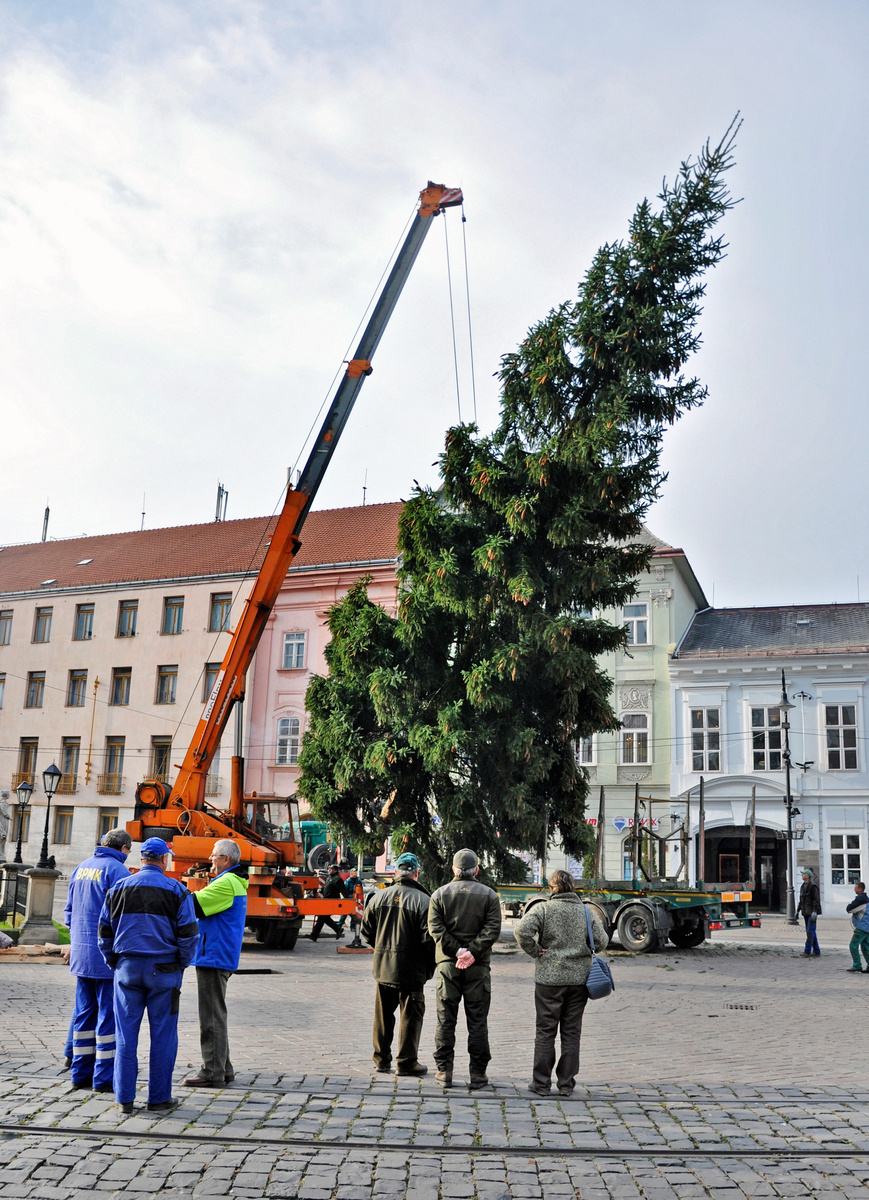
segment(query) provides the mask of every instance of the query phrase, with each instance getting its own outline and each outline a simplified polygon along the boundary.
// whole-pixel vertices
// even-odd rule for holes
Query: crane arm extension
[[[372,370],[370,362],[429,229],[433,218],[445,208],[463,203],[462,191],[430,182],[420,194],[420,204],[412,224],[336,393],[296,487],[288,486],[286,498],[260,570],[229,645],[214,686],[167,801],[169,805],[201,809],[204,805],[206,777],[226,726],[234,702],[243,696],[246,674],[289,567],[300,546],[299,535],[363,381]]]

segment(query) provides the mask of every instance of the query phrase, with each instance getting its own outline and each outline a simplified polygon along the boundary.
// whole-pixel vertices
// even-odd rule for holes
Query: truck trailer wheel
[[[308,868],[313,874],[327,869],[336,859],[335,849],[327,843],[321,843],[311,848],[307,856],[307,862]]]
[[[607,946],[611,945],[614,931],[612,924],[605,910],[599,905],[589,901],[587,907],[588,907],[592,915],[597,917],[604,929],[607,935],[608,941]]]
[[[654,922],[652,913],[643,905],[633,905],[623,910],[618,918],[617,925],[618,938],[623,949],[636,952],[651,952],[658,948],[659,938]]]
[[[705,931],[703,923],[693,925],[681,926],[674,926],[668,936],[675,946],[682,949],[695,947],[705,942]]]

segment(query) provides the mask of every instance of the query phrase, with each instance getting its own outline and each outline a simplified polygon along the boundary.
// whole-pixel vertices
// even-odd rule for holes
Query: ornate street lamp
[[[782,713],[782,728],[784,732],[784,745],[783,756],[785,767],[786,794],[784,800],[787,807],[787,870],[786,874],[787,884],[787,924],[797,926],[798,922],[796,915],[793,862],[793,822],[794,810],[791,789],[791,756],[789,742],[789,714],[796,706],[788,701],[784,669],[781,673],[782,685],[782,697],[779,707]]]
[[[25,779],[18,786],[16,790],[18,813],[18,831],[17,846],[13,864],[23,865],[22,854],[22,844],[24,813],[26,808],[30,802],[33,789],[32,785]]]
[[[42,772],[44,790],[47,798],[44,832],[39,862],[36,869],[50,869],[51,865],[49,861],[48,848],[48,838],[51,800],[57,789],[62,773],[54,763]]]

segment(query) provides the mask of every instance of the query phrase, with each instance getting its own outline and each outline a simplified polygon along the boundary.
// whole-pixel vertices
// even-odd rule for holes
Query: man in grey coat
[[[565,871],[553,871],[549,883],[551,894],[549,899],[530,908],[514,931],[514,937],[521,948],[536,960],[535,979],[536,1032],[531,1092],[540,1095],[549,1095],[552,1071],[555,1065],[558,1092],[564,1096],[570,1095],[575,1087],[579,1064],[580,1039],[584,1010],[588,1000],[587,981],[594,951],[606,949],[608,937],[599,920],[590,910],[594,947],[589,946],[585,906],[575,891],[573,878]],[[555,1039],[560,1026],[561,1056],[555,1064]]]
[[[437,1022],[434,1057],[438,1070],[435,1079],[448,1088],[452,1083],[458,1009],[463,1002],[468,1030],[469,1085],[472,1090],[488,1085],[486,1070],[490,1057],[487,1022],[491,996],[490,956],[492,946],[499,936],[501,924],[500,902],[497,893],[475,880],[479,869],[477,856],[470,848],[457,851],[453,859],[453,881],[434,892],[429,909],[428,928],[436,944],[436,988]]]

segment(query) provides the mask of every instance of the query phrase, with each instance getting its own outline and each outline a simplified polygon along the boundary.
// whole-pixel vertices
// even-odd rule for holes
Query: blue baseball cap
[[[396,867],[402,869],[414,871],[418,870],[420,866],[419,861],[416,855],[407,851],[399,857],[396,862]]]
[[[155,857],[162,857],[173,852],[167,843],[162,839],[157,837],[151,837],[141,844],[140,854]]]

